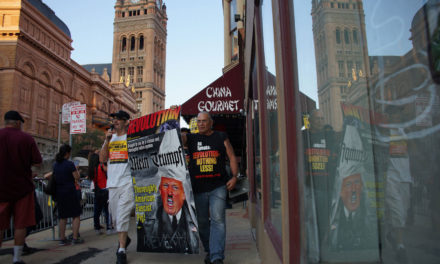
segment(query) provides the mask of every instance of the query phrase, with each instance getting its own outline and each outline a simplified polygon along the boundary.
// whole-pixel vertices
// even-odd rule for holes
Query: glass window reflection
[[[262,13],[263,33],[264,45],[265,65],[266,71],[263,97],[265,101],[266,110],[265,108],[265,122],[267,151],[266,156],[268,159],[268,169],[270,185],[269,195],[270,213],[271,220],[274,227],[281,236],[282,230],[281,202],[279,151],[278,128],[278,101],[276,81],[275,55],[274,42],[272,5],[271,1],[264,1],[261,7]]]
[[[440,238],[440,191],[439,170],[440,112],[439,86],[440,80],[440,0],[418,1],[382,1],[342,0],[333,5],[333,1],[309,1],[293,0],[295,13],[299,80],[299,90],[319,104],[319,109],[301,109],[306,120],[302,132],[303,137],[305,212],[308,261],[313,263],[332,262],[356,263],[367,262],[400,263],[439,263],[440,258],[438,254]]]

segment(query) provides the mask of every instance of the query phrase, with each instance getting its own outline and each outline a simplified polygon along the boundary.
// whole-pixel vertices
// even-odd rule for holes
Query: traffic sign
[[[82,105],[78,105],[72,106],[70,112],[71,112],[70,123],[70,134],[77,134],[86,133],[86,105],[84,104]]]

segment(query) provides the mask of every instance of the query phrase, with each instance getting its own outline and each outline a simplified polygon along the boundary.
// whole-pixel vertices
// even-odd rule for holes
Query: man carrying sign
[[[187,145],[190,157],[190,163],[189,167],[195,200],[200,237],[207,255],[205,259],[205,263],[223,263],[224,255],[226,231],[225,218],[226,200],[227,190],[232,190],[237,182],[238,166],[236,158],[231,144],[226,134],[222,132],[212,130],[213,121],[209,113],[205,112],[200,112],[197,117],[197,124],[199,132],[196,134],[182,134],[183,145]],[[226,155],[229,159],[233,178],[229,179],[226,170]]]
[[[127,263],[126,249],[131,241],[127,234],[129,227],[130,214],[134,204],[134,196],[132,180],[130,168],[128,164],[127,132],[130,116],[127,112],[120,110],[119,112],[113,113],[109,116],[114,117],[113,122],[114,128],[108,131],[104,143],[100,152],[100,162],[108,162],[107,178],[107,187],[109,191],[109,209],[112,216],[113,223],[116,223],[116,229],[118,233],[119,247],[117,253],[117,262],[122,264]]]

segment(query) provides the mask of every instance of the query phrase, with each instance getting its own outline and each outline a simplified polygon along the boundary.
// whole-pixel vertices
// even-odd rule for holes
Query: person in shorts
[[[105,141],[100,152],[100,162],[107,162],[107,188],[109,192],[109,209],[113,223],[116,223],[116,230],[118,233],[119,246],[117,252],[117,262],[122,264],[127,263],[126,249],[131,240],[128,236],[129,223],[131,211],[134,206],[134,195],[133,186],[130,168],[128,164],[127,133],[130,116],[127,112],[121,110],[110,115],[113,119],[113,128],[108,130]]]
[[[12,216],[14,219],[14,240],[15,238],[13,263],[17,264],[24,263],[21,259],[26,233],[26,228],[35,225],[35,202],[33,176],[31,167],[42,164],[42,158],[35,141],[32,136],[22,131],[23,117],[16,111],[9,111],[4,114],[5,128],[0,129],[0,223],[0,247],[5,229],[10,228],[10,221]]]

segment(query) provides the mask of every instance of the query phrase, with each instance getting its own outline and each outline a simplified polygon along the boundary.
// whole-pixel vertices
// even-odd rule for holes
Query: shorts
[[[17,229],[24,229],[24,228],[36,225],[35,216],[35,201],[34,192],[31,192],[19,200],[12,202],[0,202],[0,230],[4,230],[10,228],[10,224],[11,216],[15,217],[14,218],[14,228]]]
[[[391,177],[387,177],[386,189],[385,202],[386,202],[387,216],[392,227],[400,228],[405,227],[408,213],[408,210],[410,206],[410,187],[411,183],[405,182],[401,182]]]
[[[129,224],[130,216],[132,210],[134,206],[134,192],[132,182],[123,186],[114,188],[108,188],[109,192],[109,212],[111,215],[112,220],[117,232],[127,232],[129,228]]]

